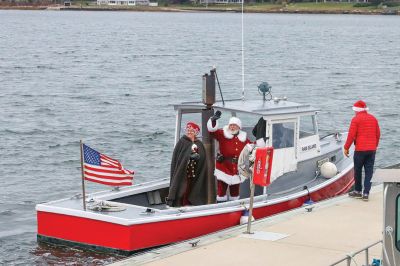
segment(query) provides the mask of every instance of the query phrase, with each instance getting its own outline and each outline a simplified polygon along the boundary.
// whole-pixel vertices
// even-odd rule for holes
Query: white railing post
[[[345,261],[347,261],[347,266],[350,266],[351,264],[351,260],[357,255],[363,252],[365,252],[366,265],[369,265],[369,248],[370,248],[380,243],[382,244],[382,240],[380,240],[367,246],[357,251],[347,255],[343,258],[331,264],[330,265],[330,266],[334,266]]]
[[[347,266],[351,266],[351,258],[353,258],[349,255],[347,255]]]

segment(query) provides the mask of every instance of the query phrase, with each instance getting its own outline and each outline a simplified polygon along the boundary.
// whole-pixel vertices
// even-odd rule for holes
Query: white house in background
[[[150,2],[148,1],[150,0],[97,0],[97,5],[103,5],[122,6],[148,6]]]
[[[241,4],[242,2],[242,0],[199,0],[200,4]]]

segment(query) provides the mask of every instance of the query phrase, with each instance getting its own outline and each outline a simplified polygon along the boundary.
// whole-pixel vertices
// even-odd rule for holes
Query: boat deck
[[[159,204],[149,204],[150,192],[160,189],[167,189],[169,184],[169,179],[165,179],[160,180],[123,188],[119,190],[114,190],[102,191],[88,195],[88,199],[92,199],[97,202],[102,201],[106,201],[112,204],[121,206],[125,210],[112,212],[94,210],[90,210],[91,202],[88,203],[88,211],[82,211],[82,197],[73,197],[41,204],[38,205],[37,210],[59,213],[84,217],[126,225],[142,222],[145,220],[152,221],[157,218],[164,220],[172,219],[177,216],[183,217],[189,215],[213,209],[215,211],[221,210],[229,208],[243,209],[242,203],[247,203],[250,192],[249,187],[249,179],[241,184],[241,200],[234,202],[230,202],[219,204],[179,208],[168,208],[161,202],[167,194],[158,192],[157,197],[161,200]],[[320,176],[315,177],[315,160],[308,160],[300,162],[301,166],[296,172],[287,173],[275,180],[268,188],[266,192],[269,196],[264,196],[262,187],[257,187],[255,193],[256,197],[255,202],[272,202],[287,198],[295,194],[308,194],[304,188],[306,185],[310,192],[322,184],[330,181]],[[342,152],[333,136],[330,136],[321,141],[321,147],[324,155],[320,157],[337,157],[336,165],[339,172],[347,171],[349,166],[349,159],[341,157]],[[138,196],[130,197],[137,194]]]
[[[135,256],[113,264],[113,266],[144,265],[189,265],[215,265],[290,265],[329,265],[351,253],[363,248],[372,243],[382,239],[382,211],[383,206],[382,199],[382,184],[372,188],[369,202],[350,198],[346,195],[315,204],[312,212],[307,212],[305,208],[301,208],[254,222],[252,227],[253,235],[242,234],[246,231],[246,226],[240,226],[203,237],[158,249],[154,249],[147,253]],[[381,245],[379,244],[369,249],[369,260],[381,257]],[[365,261],[365,254],[361,253],[355,257],[357,265],[363,265]],[[194,248],[191,243],[200,240]],[[347,265],[343,261],[341,265]]]
[[[87,203],[88,209],[83,212],[82,205],[82,198],[78,198],[72,197],[72,198],[60,200],[42,204],[43,207],[55,207],[60,210],[66,210],[73,211],[77,213],[82,213],[93,218],[108,221],[110,217],[113,221],[120,221],[121,224],[130,224],[138,219],[142,220],[151,219],[158,217],[164,217],[180,215],[187,213],[203,211],[211,207],[215,210],[226,208],[228,207],[241,208],[240,203],[230,202],[201,206],[174,208],[168,208],[165,204],[161,204],[148,206],[143,206],[115,201],[116,204],[123,207],[125,211],[120,211],[114,212],[90,210],[91,201]],[[269,187],[267,196],[260,196],[256,202],[267,200],[271,202],[282,198],[289,197],[295,193],[305,193],[303,186],[306,185],[311,189],[329,180],[322,177],[314,178],[311,175],[308,179],[292,180],[284,177],[280,180],[277,180]],[[111,191],[103,191],[90,196],[90,198],[98,200],[107,200],[110,194],[111,196],[118,197],[119,192]],[[262,188],[257,188],[258,195],[262,195]],[[238,201],[248,203],[249,199],[242,199]],[[153,211],[150,213],[146,213],[149,207]],[[248,180],[242,186],[249,186]],[[42,209],[46,211],[46,208]]]

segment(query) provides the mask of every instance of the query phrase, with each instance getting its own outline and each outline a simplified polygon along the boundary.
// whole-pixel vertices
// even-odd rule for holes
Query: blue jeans
[[[355,191],[361,192],[362,190],[362,168],[364,167],[365,174],[364,187],[364,194],[369,194],[369,193],[371,186],[371,177],[372,179],[376,151],[355,151],[354,156],[354,171],[355,187]]]

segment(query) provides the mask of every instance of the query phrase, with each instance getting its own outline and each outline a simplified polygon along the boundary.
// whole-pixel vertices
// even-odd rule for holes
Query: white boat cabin
[[[212,106],[214,111],[221,111],[222,115],[219,121],[220,127],[225,126],[233,115],[242,120],[242,130],[247,131],[247,137],[252,141],[256,140],[252,133],[254,127],[261,117],[266,121],[266,146],[272,146],[274,150],[271,178],[273,180],[287,172],[296,171],[298,162],[314,158],[319,156],[321,151],[320,146],[320,141],[316,116],[319,110],[308,105],[291,102],[286,100],[286,98],[276,99],[268,101],[258,100],[232,100],[223,102],[217,102]],[[192,121],[201,125],[201,132],[199,138],[202,139],[206,128],[202,121],[202,117],[205,106],[202,102],[188,102],[173,106],[177,112],[176,123],[175,144],[183,134],[185,126],[188,121]]]

